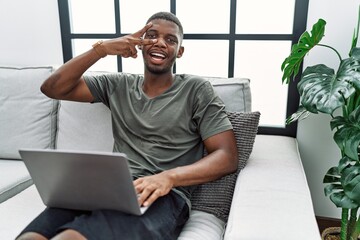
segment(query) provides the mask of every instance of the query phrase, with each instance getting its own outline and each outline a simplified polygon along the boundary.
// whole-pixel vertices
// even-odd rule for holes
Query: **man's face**
[[[173,22],[161,19],[152,20],[153,25],[145,34],[144,38],[149,39],[157,39],[156,43],[152,45],[144,45],[142,51],[146,70],[152,73],[160,74],[170,72],[172,72],[172,68],[174,64],[177,57],[181,57],[183,52],[183,47],[181,47],[181,43],[182,39],[179,30],[178,26]]]

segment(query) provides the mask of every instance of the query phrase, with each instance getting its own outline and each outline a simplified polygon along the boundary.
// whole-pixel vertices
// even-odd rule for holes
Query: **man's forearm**
[[[95,63],[101,58],[94,49],[92,49],[70,60],[63,65],[58,69],[43,83],[41,87],[41,91],[46,95],[51,98],[64,99],[66,95],[74,89],[79,83],[80,79],[86,70],[87,70]]]
[[[237,153],[228,148],[228,150],[220,149],[215,151],[214,151],[202,159],[193,164],[170,169],[157,174],[139,178],[134,181],[135,190],[140,194],[139,201],[140,205],[148,206],[159,197],[168,194],[171,189],[178,186],[186,186],[200,184],[214,180],[215,180],[229,173],[236,171],[237,167]]]
[[[165,171],[161,174],[166,174],[171,178],[173,183],[173,187],[195,185],[204,183],[212,181],[217,179],[232,172],[236,171],[237,167],[237,156],[230,152],[220,149],[215,151],[193,164],[185,166],[179,167]]]

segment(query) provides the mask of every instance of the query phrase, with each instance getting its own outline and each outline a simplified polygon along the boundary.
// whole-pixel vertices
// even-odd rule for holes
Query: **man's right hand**
[[[157,39],[144,39],[142,38],[143,36],[150,27],[151,29],[152,23],[150,22],[140,30],[135,33],[114,39],[108,40],[103,42],[102,44],[105,50],[108,55],[119,55],[126,58],[131,57],[136,58],[137,56],[137,51],[136,46],[150,45],[156,43]]]

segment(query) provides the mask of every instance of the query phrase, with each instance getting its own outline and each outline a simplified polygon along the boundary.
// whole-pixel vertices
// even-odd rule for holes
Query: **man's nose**
[[[158,36],[157,41],[154,45],[160,47],[166,47],[166,42],[164,38],[160,37],[159,38]]]

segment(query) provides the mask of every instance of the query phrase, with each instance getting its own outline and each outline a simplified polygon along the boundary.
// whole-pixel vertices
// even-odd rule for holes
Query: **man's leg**
[[[88,214],[91,212],[61,209],[53,208],[47,208],[28,225],[21,233],[17,239],[19,240],[32,239],[40,240],[49,239],[53,237],[57,234],[58,228],[69,222],[73,221],[76,217],[84,214]]]
[[[168,240],[177,238],[180,233],[183,226],[187,221],[189,213],[188,207],[184,199],[183,199],[177,194],[171,191],[171,193],[156,200],[142,216],[137,216],[123,213],[118,211],[104,210],[93,211],[91,215],[84,215],[80,216],[73,221],[59,229],[62,230],[72,229],[80,233],[87,239],[93,240],[94,239],[119,240],[125,239],[138,240],[164,239]]]
[[[54,240],[70,240],[68,239],[75,240],[86,240],[86,238],[80,233],[76,231],[71,229],[66,229],[68,230],[63,231],[57,235],[53,238],[51,239]]]
[[[40,234],[33,232],[28,232],[23,234],[18,238],[16,239],[18,240],[48,240],[47,238]]]
[[[76,231],[69,229],[60,233],[53,238],[50,239],[55,240],[69,240],[67,239],[76,240],[86,240],[86,239],[83,235]],[[20,236],[17,240],[48,240],[48,239],[41,235],[37,233],[31,232],[27,232]]]

